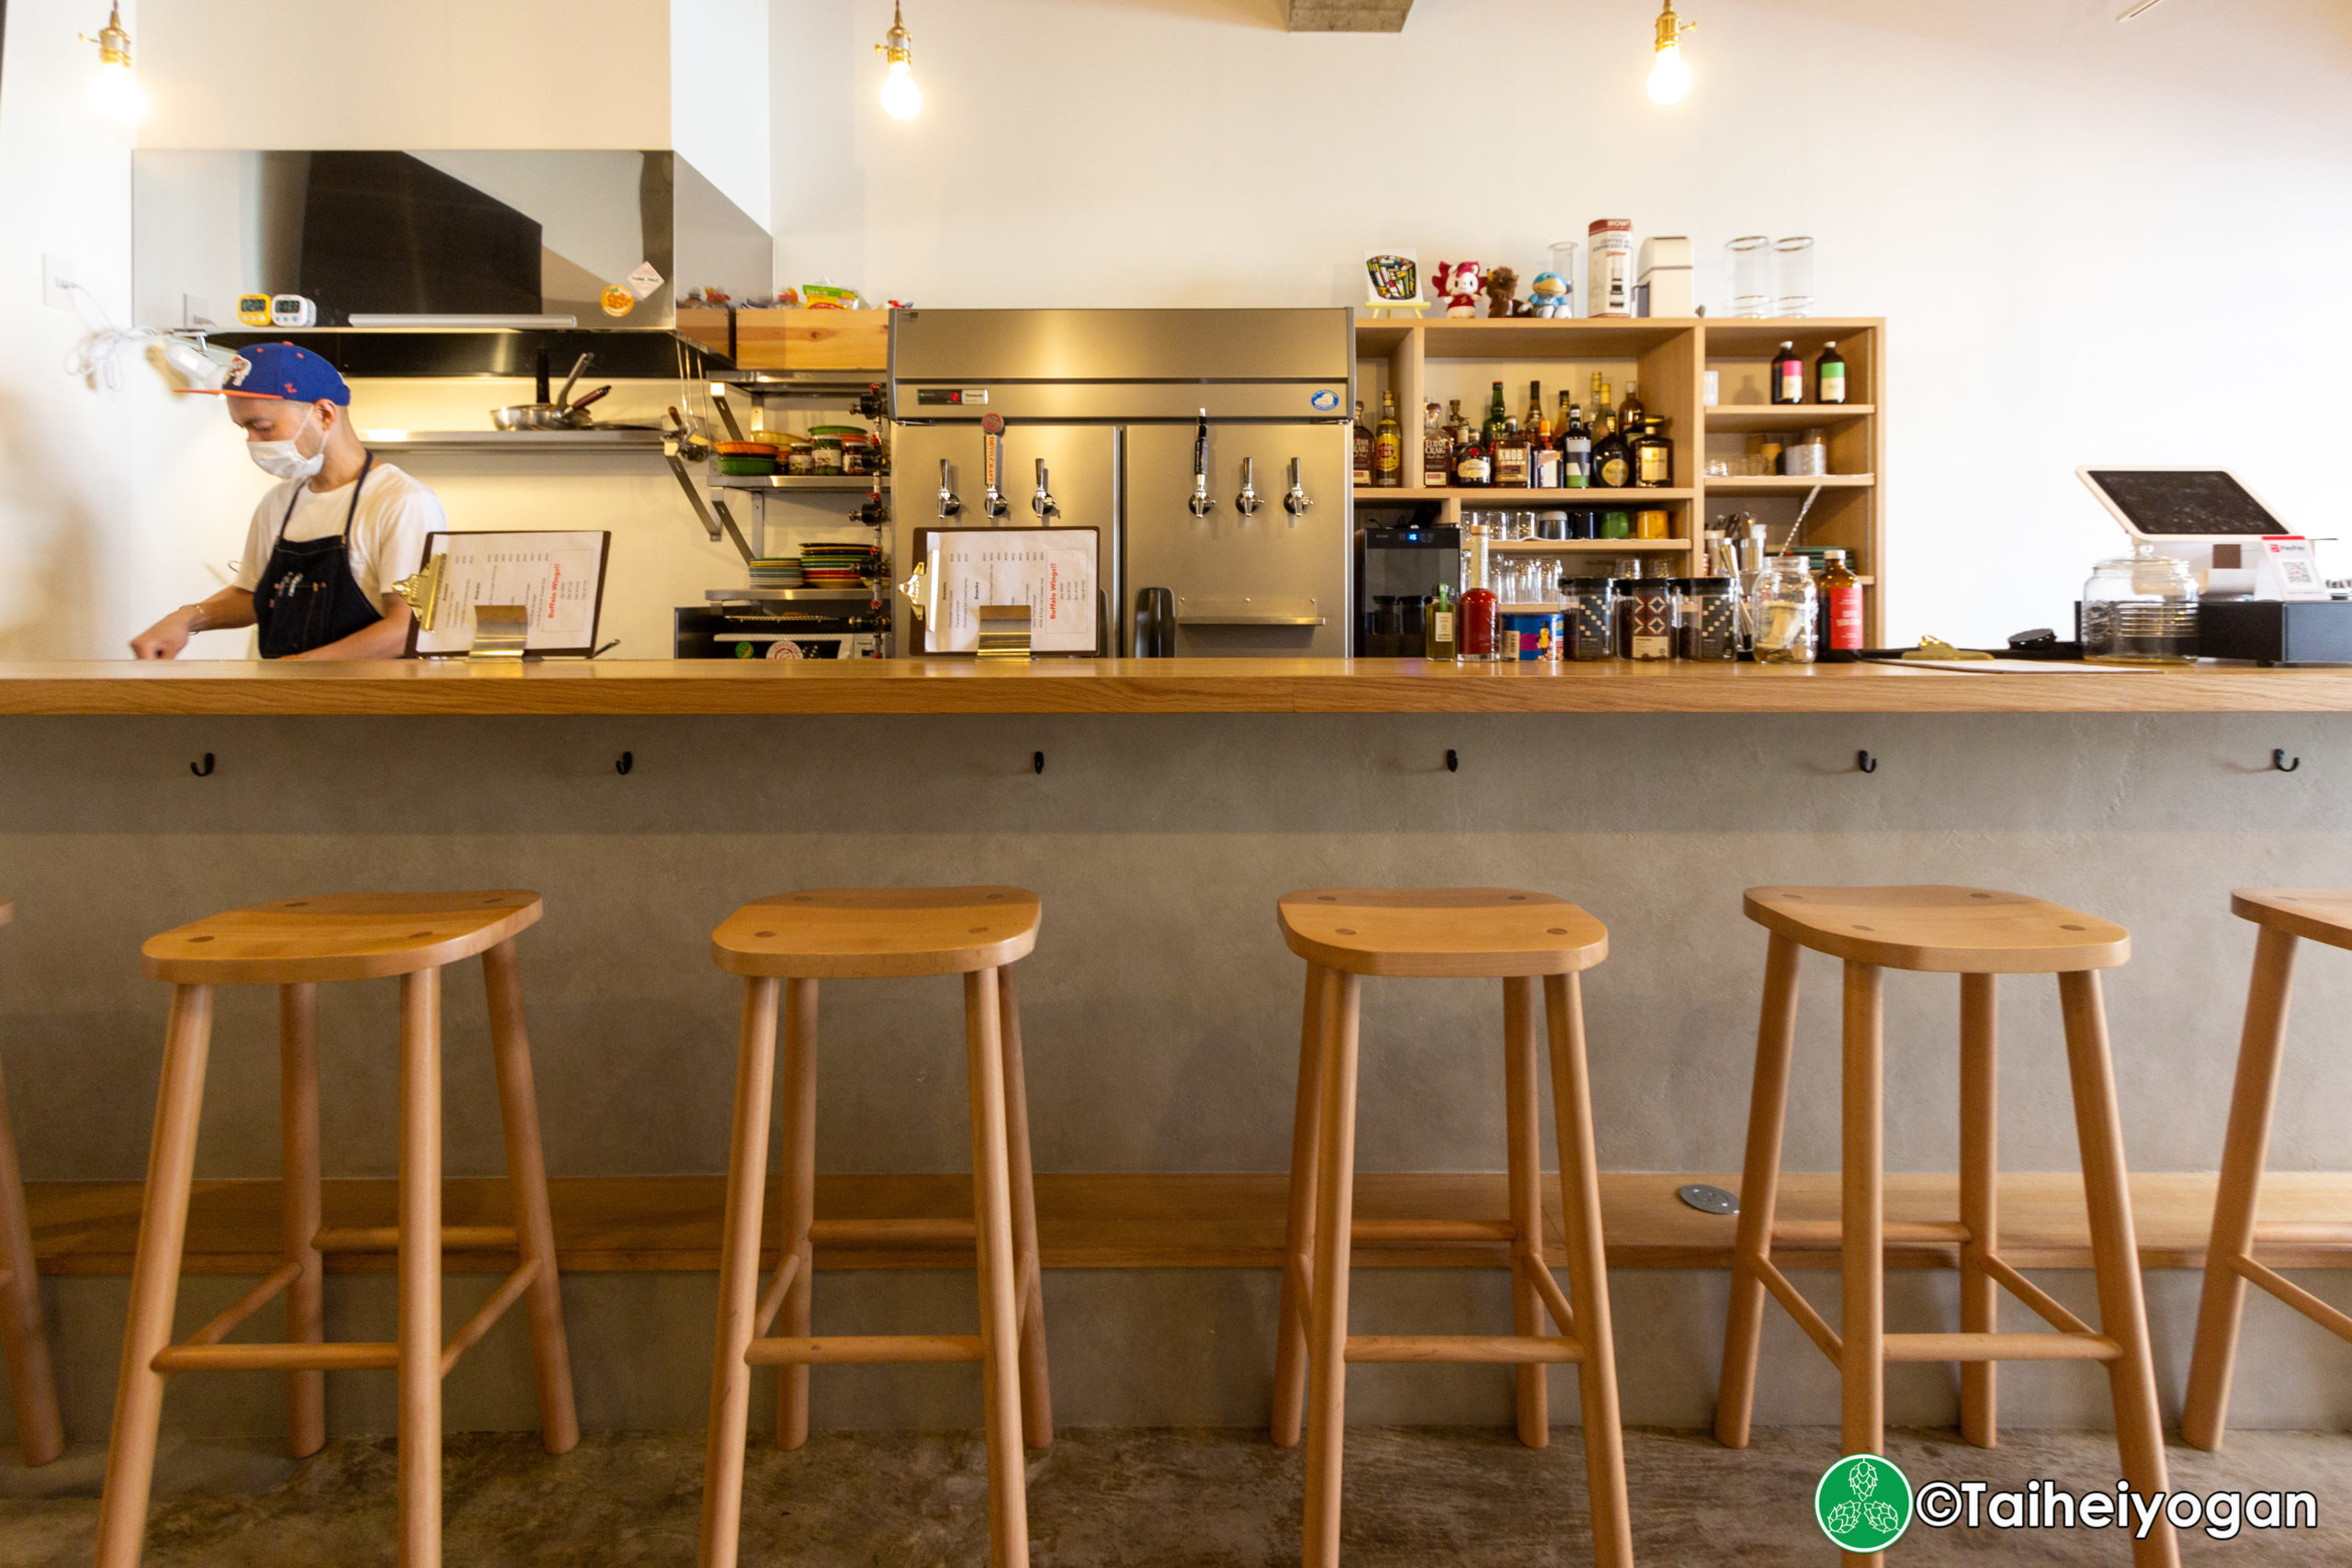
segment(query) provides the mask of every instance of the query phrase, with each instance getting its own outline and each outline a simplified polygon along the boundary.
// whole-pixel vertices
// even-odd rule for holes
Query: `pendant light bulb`
[[[912,76],[910,36],[904,27],[900,8],[894,4],[894,21],[883,42],[875,46],[877,52],[885,53],[888,63],[879,98],[887,113],[898,119],[910,119],[920,113],[923,102],[922,91]]]
[[[1668,0],[1657,20],[1655,62],[1647,83],[1648,95],[1655,102],[1668,106],[1679,101],[1688,92],[1690,83],[1690,70],[1680,55],[1679,38],[1697,25],[1680,21]]]
[[[122,27],[119,4],[111,8],[108,22],[96,39],[82,34],[83,41],[97,44],[101,64],[92,89],[92,102],[98,111],[110,118],[128,123],[138,119],[144,111],[145,100],[132,70],[130,36]]]

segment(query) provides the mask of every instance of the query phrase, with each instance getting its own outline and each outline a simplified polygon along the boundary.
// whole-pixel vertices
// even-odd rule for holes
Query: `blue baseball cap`
[[[213,395],[311,402],[324,400],[343,407],[350,403],[350,391],[343,376],[322,358],[288,342],[255,344],[241,349],[229,367],[224,385],[219,389],[193,389],[189,390]]]

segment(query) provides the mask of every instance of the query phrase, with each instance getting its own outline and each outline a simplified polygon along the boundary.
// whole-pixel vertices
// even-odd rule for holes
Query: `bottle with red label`
[[[1839,550],[1826,551],[1821,586],[1827,649],[1834,651],[1858,651],[1865,646],[1863,592],[1860,579],[1848,567],[1846,552]]]
[[[1792,342],[1783,342],[1773,361],[1770,394],[1770,401],[1775,404],[1799,404],[1804,400],[1806,368],[1804,359],[1796,351]]]
[[[1464,528],[1470,558],[1468,583],[1460,598],[1460,616],[1457,626],[1458,660],[1464,662],[1489,662],[1498,659],[1498,599],[1492,586],[1487,529],[1476,524]]]

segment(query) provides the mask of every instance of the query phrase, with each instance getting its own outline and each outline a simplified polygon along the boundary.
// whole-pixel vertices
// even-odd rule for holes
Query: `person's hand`
[[[162,618],[153,626],[132,638],[130,645],[135,658],[141,660],[175,659],[185,649],[192,634],[190,611],[184,608]]]

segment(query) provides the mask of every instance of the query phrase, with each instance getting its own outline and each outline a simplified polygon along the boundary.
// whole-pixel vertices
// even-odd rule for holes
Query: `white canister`
[[[1596,317],[1630,317],[1632,313],[1634,246],[1630,220],[1596,220],[1589,226],[1589,262],[1588,314]]]

